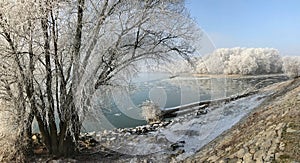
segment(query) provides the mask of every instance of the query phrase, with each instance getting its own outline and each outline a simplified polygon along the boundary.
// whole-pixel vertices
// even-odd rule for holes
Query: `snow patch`
[[[210,142],[222,133],[230,128],[238,122],[253,109],[261,104],[265,100],[266,94],[258,94],[250,96],[218,106],[208,107],[208,113],[204,115],[195,115],[192,113],[174,118],[172,123],[164,128],[159,129],[158,131],[150,132],[145,135],[130,135],[125,138],[120,134],[117,139],[108,143],[107,147],[121,153],[133,155],[150,155],[160,156],[168,154],[175,154],[180,150],[184,150],[183,154],[178,154],[176,158],[178,160],[182,160],[192,155],[205,145]],[[177,143],[177,147],[171,146]],[[178,142],[182,143],[178,145]]]

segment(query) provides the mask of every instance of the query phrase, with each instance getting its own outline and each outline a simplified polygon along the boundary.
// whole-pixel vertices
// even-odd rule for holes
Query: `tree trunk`
[[[63,156],[69,156],[73,155],[78,152],[76,144],[79,138],[80,131],[81,127],[81,122],[80,124],[79,119],[77,111],[76,112],[73,96],[70,94],[68,94],[67,100],[65,100],[69,102],[64,105],[61,105],[65,107],[60,109],[65,110],[69,109],[68,110],[68,114],[64,116],[64,122],[61,118],[60,124],[59,143],[58,147],[59,151],[59,154]]]
[[[59,157],[63,156],[66,157],[71,156],[77,153],[77,149],[76,142],[80,133],[80,132],[75,133],[74,131],[68,131],[70,130],[68,126],[68,124],[70,124],[74,125],[80,122],[74,122],[71,121],[67,122],[60,122],[61,128],[59,129],[63,130],[59,133],[56,133],[57,134],[54,136],[58,138],[59,139],[55,141],[58,143],[53,143],[52,140],[52,135],[49,134],[48,130],[41,130],[41,133],[43,138],[43,142],[45,143],[47,150],[48,148],[49,154],[51,154]],[[42,128],[43,124],[43,122],[42,121],[38,121],[40,127],[38,128]],[[79,129],[81,128],[79,127],[78,127]],[[54,133],[52,133],[52,134],[56,134]],[[81,130],[76,130],[79,131]]]
[[[77,150],[76,143],[73,138],[73,137],[69,131],[67,134],[60,144],[59,151],[58,151],[61,156],[63,156],[68,157],[73,155],[77,153],[78,152]]]
[[[34,116],[32,112],[31,113],[30,111],[29,116],[26,123],[25,130],[25,136],[27,144],[27,148],[25,152],[26,157],[27,156],[29,156],[33,155],[33,149],[32,134],[32,124]]]

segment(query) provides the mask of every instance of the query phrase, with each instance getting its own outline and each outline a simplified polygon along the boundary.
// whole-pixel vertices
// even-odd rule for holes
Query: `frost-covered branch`
[[[199,73],[208,74],[206,73],[213,74],[231,74],[252,75],[264,74],[281,73],[282,71],[282,63],[280,55],[278,50],[270,48],[232,48],[230,49],[224,48],[220,49],[216,49],[213,53],[206,56],[197,62],[197,67],[196,71]]]
[[[185,10],[184,1],[178,0],[133,1],[109,0],[73,0],[69,1],[51,0],[40,1],[30,0],[26,1],[17,0],[12,3],[0,1],[0,20],[0,99],[11,104],[9,108],[17,113],[20,125],[20,137],[27,138],[30,145],[31,126],[33,119],[37,121],[43,140],[50,154],[67,156],[76,152],[81,125],[85,118],[86,113],[91,111],[98,99],[103,101],[104,97],[98,97],[100,89],[105,90],[116,85],[124,85],[124,76],[129,76],[138,70],[138,65],[141,61],[154,62],[169,60],[173,57],[180,56],[188,60],[195,48],[190,45],[196,37],[195,33],[199,31]]]
[[[294,78],[299,77],[300,75],[300,58],[299,56],[295,56],[293,57],[284,57],[283,60],[283,69],[284,71],[289,77]]]

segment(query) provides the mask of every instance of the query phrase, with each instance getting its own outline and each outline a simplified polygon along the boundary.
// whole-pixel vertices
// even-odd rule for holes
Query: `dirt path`
[[[256,162],[300,162],[300,85],[300,78],[277,86],[276,93],[267,100],[258,108],[251,113],[248,118],[234,126],[234,127],[203,148],[193,156],[183,162],[243,162],[247,163]]]

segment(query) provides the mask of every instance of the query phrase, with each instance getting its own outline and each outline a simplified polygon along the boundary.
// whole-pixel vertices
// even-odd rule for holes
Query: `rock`
[[[242,147],[240,150],[236,152],[235,156],[238,158],[242,158],[244,156],[245,152],[245,151]],[[229,148],[231,148],[230,146]],[[225,150],[226,150],[226,149],[225,148]]]
[[[99,142],[93,138],[85,136],[84,138],[83,136],[82,143],[84,143],[80,146],[84,147],[82,146],[89,147],[94,147],[99,144]]]
[[[160,126],[156,123],[152,125],[154,126],[153,127],[157,128],[158,127]]]
[[[264,141],[261,143],[261,147],[264,149],[268,149],[272,144],[272,143],[271,139],[267,139],[269,140]]]
[[[226,148],[225,147],[225,152],[228,152],[232,150],[232,147],[230,146]]]
[[[102,136],[101,133],[97,133],[96,136],[97,139],[100,140]]]
[[[277,152],[279,153],[275,153],[275,160],[279,160],[281,155],[283,155],[283,153],[281,152]]]
[[[280,130],[284,127],[284,123],[280,123],[276,126],[275,130]]]
[[[275,142],[275,144],[279,144],[280,142],[280,137],[276,137],[273,141],[273,145]]]
[[[165,126],[163,122],[159,124],[159,127],[164,127]]]
[[[103,130],[103,134],[108,134],[108,131],[107,130]]]
[[[266,125],[267,126],[269,126],[273,124],[273,122],[269,121],[268,121]]]
[[[146,134],[148,131],[148,129],[144,128],[141,129],[141,134]]]
[[[255,152],[254,155],[254,160],[257,162],[264,162],[264,158],[266,157],[265,151],[261,150],[259,150]]]
[[[254,148],[250,148],[249,152],[252,154],[256,153],[255,152],[255,149]]]
[[[277,145],[275,144],[271,144],[273,145],[269,148],[268,152],[268,156],[271,156],[269,157],[274,156],[274,154],[277,148]]]
[[[180,155],[178,154],[182,154],[186,151],[183,149],[179,149],[176,153],[176,154]]]
[[[291,128],[287,128],[286,131],[288,133],[292,133],[298,131]]]
[[[225,163],[235,163],[239,162],[239,159],[237,158],[226,158],[222,160],[221,159],[221,163],[223,161]]]
[[[217,161],[219,157],[217,156],[213,156],[215,155],[211,156],[206,160],[209,162],[217,162]]]
[[[248,153],[246,153],[243,158],[243,161],[246,163],[250,163],[254,162],[252,159],[252,154]]]
[[[177,141],[177,143],[185,144],[185,141],[183,140],[181,141]]]
[[[131,135],[131,133],[127,132],[123,135],[126,137]]]
[[[94,131],[89,133],[85,136],[92,137],[96,136],[96,132]]]
[[[134,159],[130,159],[130,163],[134,163],[138,162],[138,159],[136,158],[132,158]]]
[[[263,160],[266,162],[270,162],[274,160],[275,158],[275,154],[273,153],[269,153],[268,151],[268,154],[267,154],[265,159]]]
[[[170,125],[174,123],[174,120],[170,120],[169,122],[168,120],[168,125]]]
[[[196,116],[199,115],[207,114],[207,110],[206,109],[204,110],[200,109],[202,110],[198,110],[196,113]]]
[[[32,138],[33,141],[37,140],[37,136],[35,135],[33,135]]]
[[[175,143],[174,144],[170,144],[172,145],[170,146],[172,150],[173,151],[174,151],[178,148],[180,147],[184,147],[184,145],[183,144]]]
[[[284,151],[285,147],[285,144],[282,142],[280,142],[279,147],[280,150],[283,151]]]
[[[170,121],[165,121],[164,124],[164,126],[166,126],[170,124],[172,122]]]

